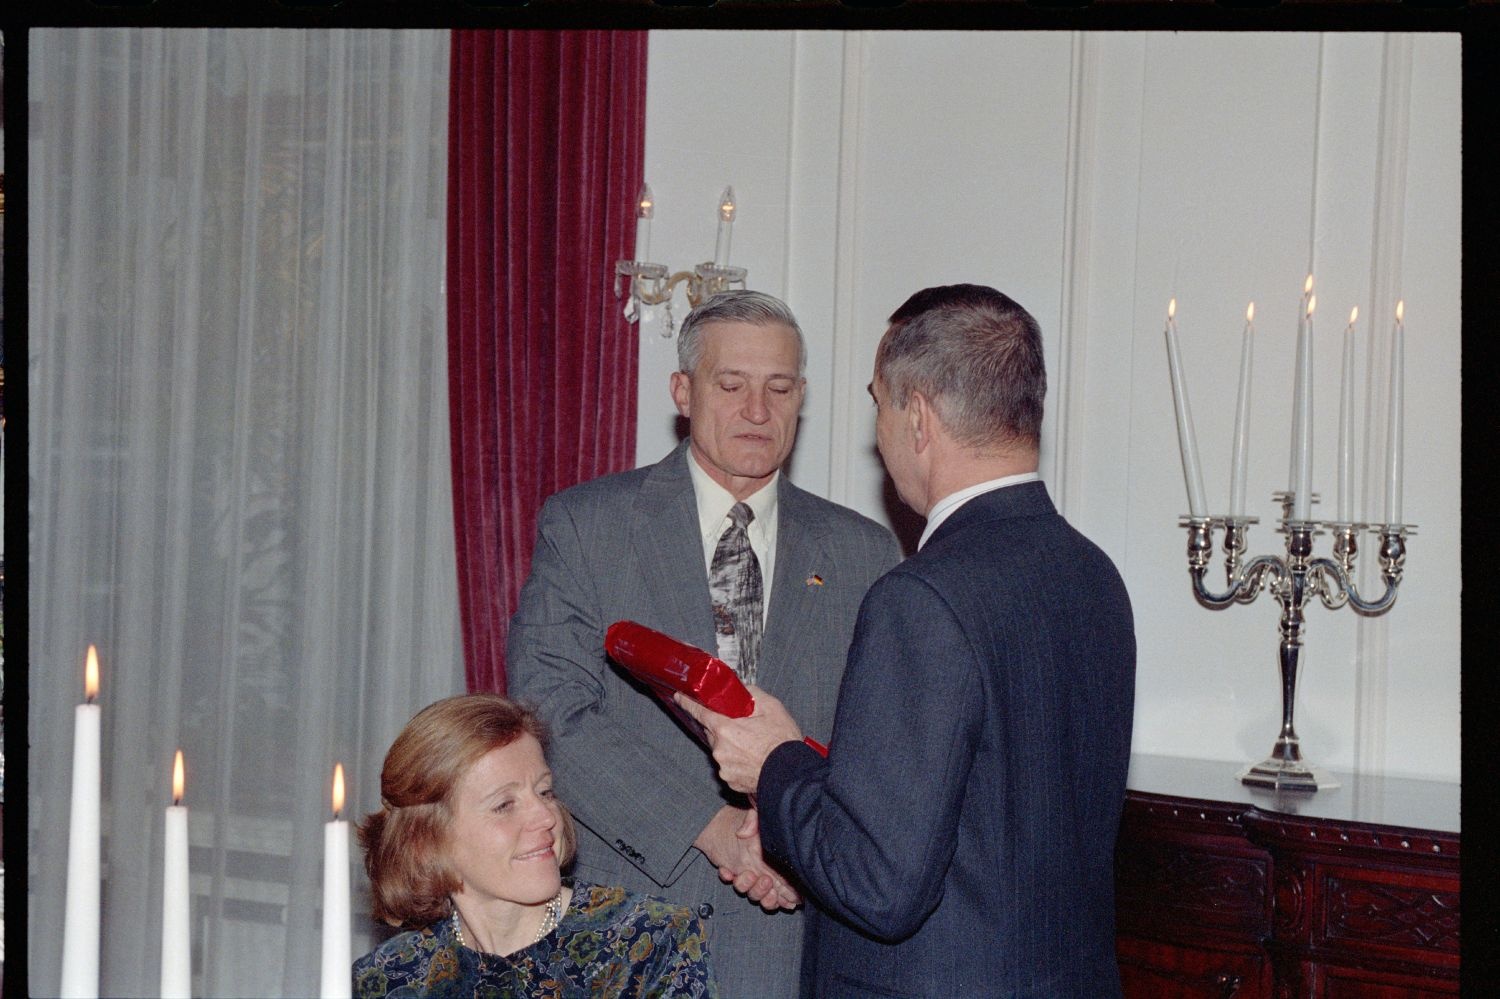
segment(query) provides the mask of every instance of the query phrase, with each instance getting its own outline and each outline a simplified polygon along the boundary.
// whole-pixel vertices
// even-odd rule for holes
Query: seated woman
[[[709,965],[705,930],[694,911],[618,888],[563,881],[559,871],[570,861],[576,839],[571,817],[556,796],[543,752],[544,728],[535,715],[499,695],[473,694],[440,700],[414,716],[389,749],[381,775],[382,808],[365,818],[358,831],[372,888],[374,917],[407,929],[353,964],[355,996],[650,997],[696,999],[719,994]]]

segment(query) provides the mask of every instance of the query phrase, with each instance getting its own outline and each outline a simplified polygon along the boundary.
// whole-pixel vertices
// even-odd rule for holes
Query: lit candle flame
[[[1247,307],[1246,318],[1247,324],[1253,322],[1254,310],[1254,304],[1252,300]]]
[[[643,183],[638,196],[636,214],[638,219],[652,219],[654,214],[654,197],[649,185]]]
[[[1351,309],[1349,321],[1349,326],[1353,327],[1357,319],[1358,310],[1357,306]]]
[[[719,208],[720,219],[725,222],[732,222],[735,216],[736,208],[732,186],[727,186],[722,193]]]
[[[1306,313],[1307,317],[1310,319],[1314,311],[1316,303],[1316,295],[1309,297]]]
[[[332,802],[334,814],[336,821],[344,807],[345,793],[345,784],[343,768],[341,763],[336,763],[333,776],[332,793]]]
[[[1168,313],[1169,322],[1173,320],[1175,315],[1176,301],[1174,296],[1169,302]]]
[[[1310,294],[1313,286],[1313,276],[1310,272],[1304,284],[1304,295]]]
[[[85,681],[85,694],[87,703],[93,703],[98,696],[100,683],[97,651],[94,645],[90,643],[86,656]]]
[[[1396,319],[1398,324],[1403,322],[1404,306],[1404,300],[1399,300],[1396,309]]]
[[[182,750],[178,749],[175,755],[173,770],[173,806],[180,805],[183,799],[185,783],[184,760]]]

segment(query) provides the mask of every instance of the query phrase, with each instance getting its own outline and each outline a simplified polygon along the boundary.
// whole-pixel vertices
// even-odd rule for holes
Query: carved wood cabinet
[[[1136,755],[1132,760],[1130,784],[1116,852],[1118,954],[1125,995],[1131,999],[1429,999],[1459,995],[1459,786],[1436,782],[1337,775],[1343,786],[1310,795],[1262,791],[1239,784],[1235,764]]]

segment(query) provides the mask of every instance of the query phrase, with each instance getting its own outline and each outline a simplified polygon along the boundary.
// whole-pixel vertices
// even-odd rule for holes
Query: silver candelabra
[[[1293,721],[1295,692],[1301,654],[1305,609],[1315,595],[1331,611],[1346,606],[1365,616],[1381,615],[1394,604],[1403,572],[1406,537],[1415,533],[1415,526],[1403,523],[1373,524],[1292,519],[1293,497],[1290,492],[1274,494],[1283,506],[1281,533],[1286,534],[1286,556],[1262,555],[1244,561],[1248,526],[1259,519],[1250,517],[1181,517],[1180,524],[1188,529],[1187,555],[1194,593],[1199,602],[1211,609],[1222,609],[1236,603],[1252,603],[1264,588],[1281,604],[1279,659],[1282,705],[1282,728],[1268,758],[1241,771],[1239,779],[1247,785],[1284,790],[1310,791],[1339,786],[1325,771],[1303,761]],[[1361,597],[1354,579],[1358,535],[1367,530],[1381,538],[1379,556],[1384,592],[1373,601]],[[1221,594],[1210,591],[1204,579],[1213,554],[1213,533],[1222,527],[1226,588]],[[1333,558],[1312,558],[1313,538],[1326,530],[1333,535]]]

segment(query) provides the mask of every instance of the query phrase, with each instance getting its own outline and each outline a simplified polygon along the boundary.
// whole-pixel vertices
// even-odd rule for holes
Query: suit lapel
[[[687,464],[687,442],[651,469],[632,508],[631,542],[635,557],[644,570],[645,604],[653,609],[652,619],[641,622],[713,653],[716,641],[695,497]],[[778,516],[775,573],[761,656],[760,685],[769,687],[810,640],[819,588],[810,578],[828,574],[832,561],[825,527],[812,513],[807,496],[783,476],[778,481]]]
[[[810,517],[805,495],[783,476],[779,480],[777,537],[774,579],[770,609],[764,634],[758,683],[771,690],[777,685],[782,671],[796,661],[800,650],[808,645],[815,601],[819,596],[816,585],[808,581],[815,575],[830,573],[831,559],[826,544],[826,536],[818,521]]]
[[[642,573],[647,598],[644,605],[653,609],[653,619],[640,622],[712,652],[715,648],[715,636],[694,491],[686,463],[687,449],[686,441],[653,468],[641,488],[634,505],[630,541]]]

